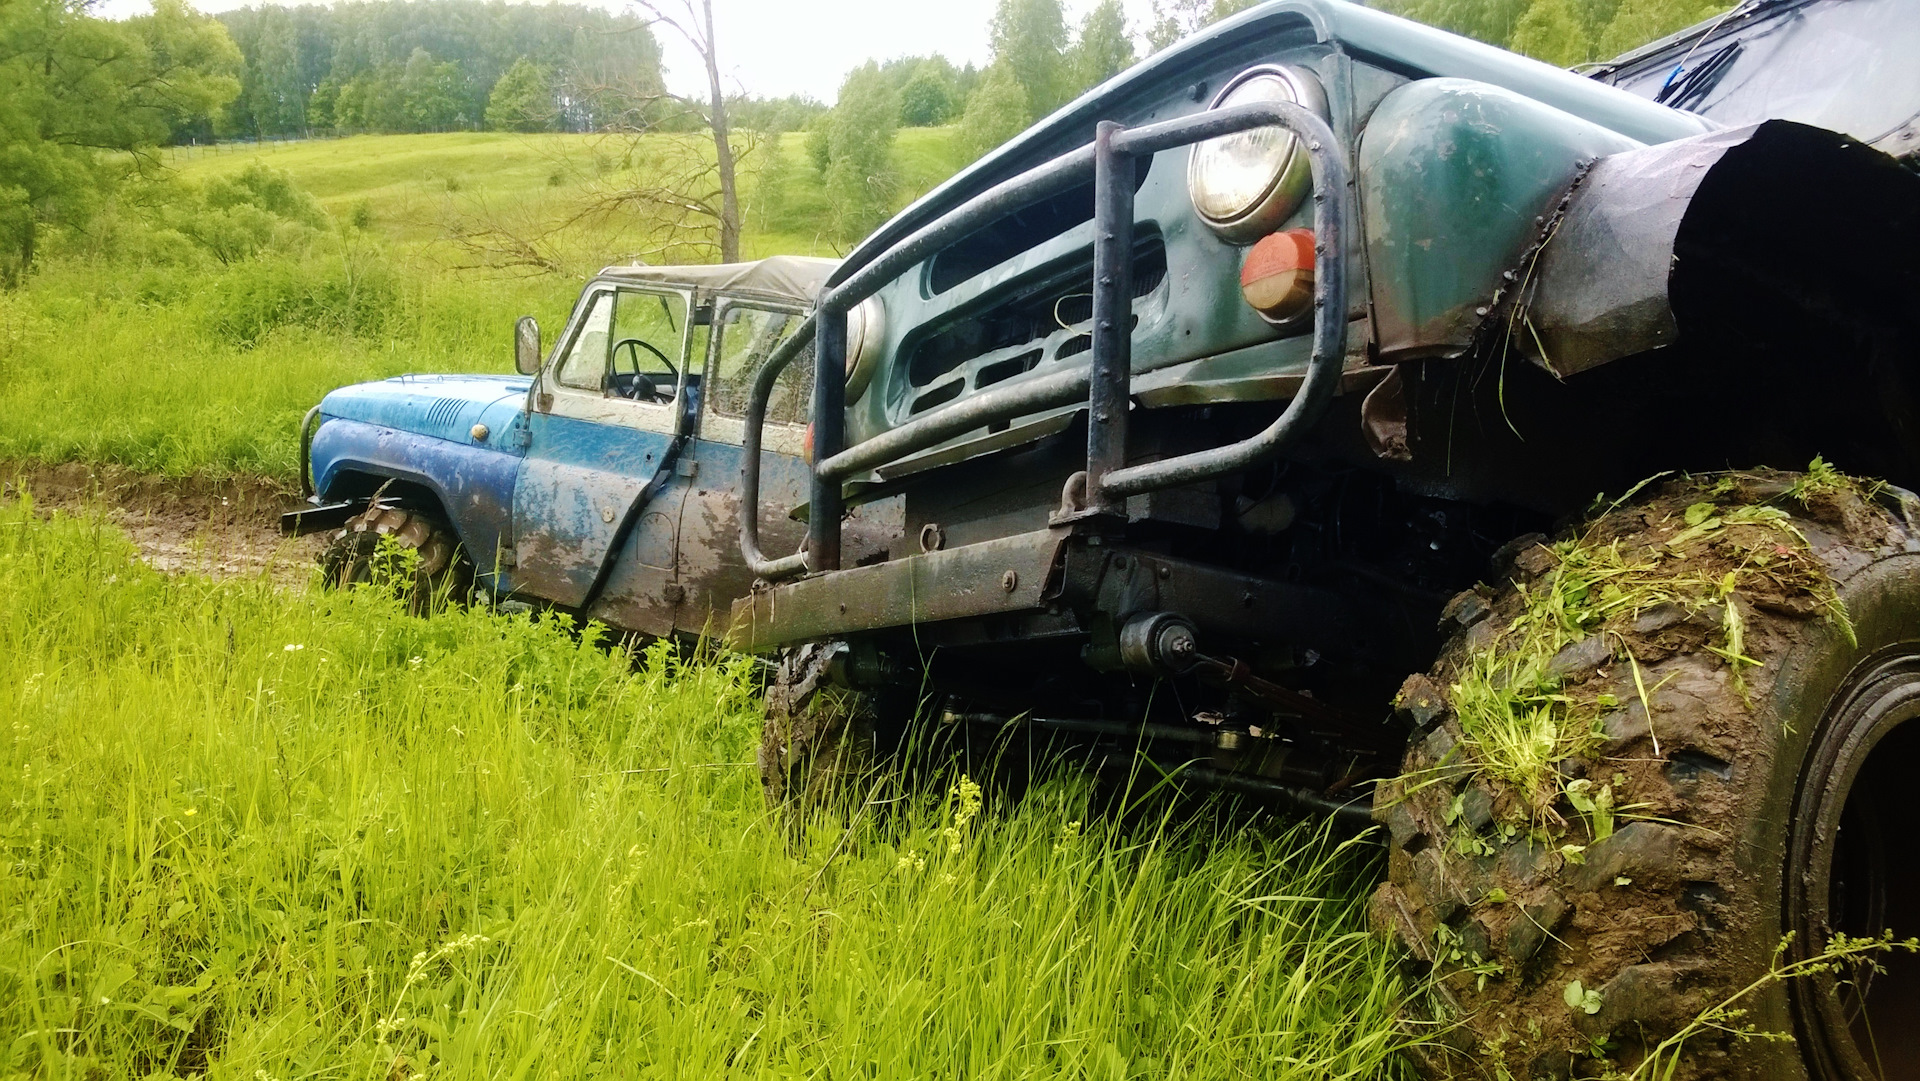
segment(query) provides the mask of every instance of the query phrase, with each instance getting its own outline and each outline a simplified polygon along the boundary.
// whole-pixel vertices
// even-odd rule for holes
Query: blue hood
[[[409,375],[339,388],[326,395],[321,404],[322,417],[355,420],[405,432],[470,443],[472,425],[485,421],[495,432],[505,429],[505,421],[522,408],[532,380],[522,376],[470,375]]]

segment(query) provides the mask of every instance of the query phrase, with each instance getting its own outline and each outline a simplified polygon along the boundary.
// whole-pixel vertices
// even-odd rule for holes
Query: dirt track
[[[172,478],[140,473],[119,466],[67,463],[55,466],[0,461],[0,498],[10,500],[30,494],[37,513],[102,514],[129,536],[149,564],[163,572],[194,572],[221,578],[267,574],[279,585],[295,587],[307,586],[325,535],[288,538],[278,532],[278,514],[299,504],[299,493],[258,478]]]

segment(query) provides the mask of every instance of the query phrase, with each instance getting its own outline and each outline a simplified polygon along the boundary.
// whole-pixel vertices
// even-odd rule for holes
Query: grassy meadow
[[[1085,783],[1067,776],[1014,804],[938,782],[853,819],[824,816],[797,830],[765,811],[752,761],[761,722],[755,668],[745,659],[628,652],[560,624],[471,609],[413,618],[379,595],[278,588],[266,577],[216,580],[151,571],[101,512],[47,515],[26,499],[0,497],[0,913],[0,1078],[340,1079],[617,1077],[1394,1079],[1400,973],[1363,916],[1379,853],[1298,826],[1167,812],[1121,820],[1097,810]],[[170,175],[124,193],[0,301],[0,461],[112,463],[159,475],[258,476],[292,487],[299,416],[332,386],[409,371],[508,369],[511,320],[528,311],[557,329],[587,272],[632,255],[646,223],[611,219],[557,228],[632,167],[588,136],[383,136],[169,153]],[[259,161],[286,173],[325,210],[243,258],[210,258],[141,201],[192,200]],[[826,205],[795,136],[779,215],[754,202],[760,171],[748,164],[748,254],[832,250],[793,229]],[[902,203],[959,168],[951,130],[901,133]],[[458,239],[481,226],[542,237],[552,268],[479,268]]]
[[[760,719],[748,662],[609,650],[556,625],[468,609],[416,619],[375,593],[284,592],[263,581],[211,581],[147,570],[113,529],[83,516],[40,521],[18,503],[0,509],[0,771],[8,794],[0,809],[0,1077],[297,1079],[692,1077],[1373,1079],[1397,1077],[1390,1017],[1402,988],[1387,947],[1364,928],[1374,849],[1326,841],[1313,828],[1152,818],[1123,825],[1092,810],[1084,786],[1059,780],[1012,806],[939,784],[875,817],[819,818],[797,834],[765,811],[751,764]]]
[[[647,220],[631,209],[574,220],[609,193],[643,184],[688,144],[662,136],[616,141],[602,136],[458,133],[354,138],[165,151],[161,181],[130,187],[84,231],[67,237],[23,287],[0,297],[0,460],[111,462],[160,474],[257,475],[295,483],[299,417],[333,386],[416,371],[511,371],[511,326],[518,315],[535,314],[549,335],[558,332],[585,277],[600,267],[646,254],[649,261],[709,261],[712,254],[683,246],[658,252]],[[289,174],[327,213],[324,227],[285,235],[251,258],[221,262],[141,223],[148,202],[234,175],[257,162]],[[749,154],[742,167],[746,254],[838,254],[829,241],[791,228],[823,217],[825,198],[797,133],[781,140],[785,174],[777,216],[758,201],[768,153]],[[963,166],[954,128],[903,130],[896,151],[902,205]],[[550,267],[502,266],[494,251],[506,239],[535,246]]]

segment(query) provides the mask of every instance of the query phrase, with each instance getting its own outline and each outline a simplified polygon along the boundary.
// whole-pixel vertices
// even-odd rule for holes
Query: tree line
[[[1563,67],[1608,59],[1728,10],[1732,5],[1724,0],[1378,0],[1379,7]]]
[[[645,18],[576,4],[514,4],[496,0],[359,0],[331,5],[259,5],[218,15],[243,57],[238,96],[211,120],[214,135],[266,137],[322,133],[447,131],[480,129],[593,131],[655,100],[662,89],[659,46]]]

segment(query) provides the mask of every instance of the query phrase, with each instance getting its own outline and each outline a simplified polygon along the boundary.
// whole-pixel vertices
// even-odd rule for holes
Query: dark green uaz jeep
[[[1920,483],[1920,182],[1903,158],[1920,133],[1920,11],[1895,0],[1759,1],[1582,77],[1337,0],[1278,0],[1221,23],[1088,93],[900,214],[837,268],[808,323],[761,374],[748,413],[742,550],[761,583],[733,608],[733,640],[781,659],[761,762],[770,797],[801,799],[839,771],[931,733],[965,745],[1049,736],[1118,771],[1154,766],[1185,781],[1385,830],[1390,877],[1375,896],[1376,923],[1440,978],[1412,1015],[1441,1022],[1423,1056],[1430,1075],[1888,1079],[1920,1076],[1920,971],[1910,953],[1858,940],[1920,932],[1920,873],[1902,781],[1920,761],[1920,504],[1900,486]],[[782,365],[805,347],[815,355],[807,544],[796,554],[762,552],[755,520],[758,417]],[[843,564],[842,517],[884,500],[903,510],[905,529],[886,549]],[[847,314],[862,304],[860,348],[847,348]]]

